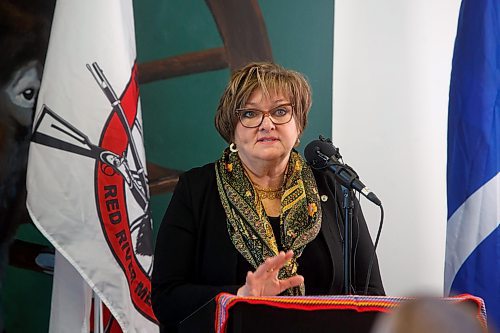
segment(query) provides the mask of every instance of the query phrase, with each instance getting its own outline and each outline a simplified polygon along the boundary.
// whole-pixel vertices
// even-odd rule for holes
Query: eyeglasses
[[[244,127],[249,128],[254,128],[259,127],[262,123],[265,116],[268,116],[272,122],[276,125],[286,124],[291,121],[293,113],[293,104],[288,103],[277,106],[269,111],[266,111],[248,108],[244,108],[236,109],[240,122]]]

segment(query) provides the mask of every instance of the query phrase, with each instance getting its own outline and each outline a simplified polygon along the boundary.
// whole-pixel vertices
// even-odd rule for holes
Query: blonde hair
[[[307,122],[307,115],[310,110],[312,102],[311,89],[307,80],[302,74],[295,71],[286,69],[277,64],[264,62],[265,63],[250,63],[242,68],[233,73],[227,86],[220,99],[215,116],[215,126],[220,135],[229,143],[233,141],[236,124],[239,120],[235,109],[243,108],[251,94],[257,89],[261,89],[265,97],[269,97],[271,93],[277,94],[280,93],[287,97],[293,105],[293,113],[300,135],[303,131]]]

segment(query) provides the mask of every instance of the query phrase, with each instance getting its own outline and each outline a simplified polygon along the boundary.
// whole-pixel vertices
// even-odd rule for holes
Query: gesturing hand
[[[296,275],[287,279],[279,280],[278,277],[279,270],[293,257],[293,251],[285,252],[281,251],[276,257],[267,258],[254,272],[248,271],[246,279],[246,283],[238,289],[237,294],[239,296],[272,296],[277,295],[289,288],[301,285],[305,279],[300,275]]]

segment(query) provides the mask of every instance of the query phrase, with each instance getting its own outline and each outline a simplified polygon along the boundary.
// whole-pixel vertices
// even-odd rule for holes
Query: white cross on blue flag
[[[462,0],[453,60],[450,90],[448,125],[448,154],[447,177],[448,214],[445,274],[445,294],[469,293],[482,297],[485,301],[489,319],[498,326],[500,322],[500,173],[500,135],[500,0]]]

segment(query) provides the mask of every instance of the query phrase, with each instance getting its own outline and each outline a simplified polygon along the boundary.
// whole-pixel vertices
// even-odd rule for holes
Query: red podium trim
[[[215,327],[216,333],[225,333],[230,308],[239,303],[257,304],[286,309],[290,309],[307,311],[326,310],[353,310],[359,312],[388,312],[395,308],[402,302],[413,298],[406,297],[368,296],[347,295],[325,296],[284,296],[262,297],[241,297],[226,293],[222,293],[216,296],[216,304]],[[478,307],[477,318],[486,329],[486,312],[484,302],[481,298],[467,294],[464,294],[453,297],[443,298],[443,300],[456,303],[468,301],[472,301],[476,303]]]

